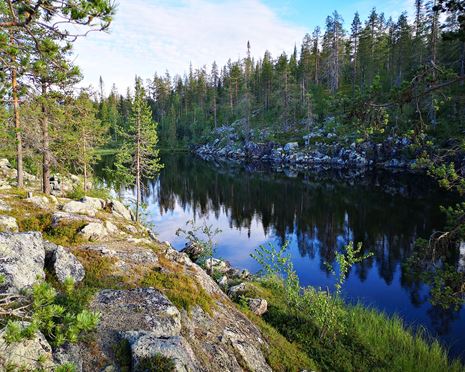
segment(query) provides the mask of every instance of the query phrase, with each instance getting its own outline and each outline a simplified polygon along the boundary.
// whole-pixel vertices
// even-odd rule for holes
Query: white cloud
[[[210,64],[214,59],[221,66],[230,58],[235,59],[245,55],[246,43],[250,40],[253,56],[262,56],[265,50],[269,50],[275,55],[284,50],[289,51],[295,43],[300,43],[306,29],[284,22],[275,12],[258,0],[226,0],[222,1],[202,0],[184,0],[179,2],[154,0],[121,0],[110,34],[94,33],[76,43],[76,62],[81,68],[85,77],[83,83],[96,85],[101,74],[106,84],[107,90],[112,83],[116,84],[120,91],[124,91],[127,86],[132,86],[136,74],[149,79],[155,71],[163,74],[167,69],[172,74],[182,74],[188,70],[190,61],[194,67]]]

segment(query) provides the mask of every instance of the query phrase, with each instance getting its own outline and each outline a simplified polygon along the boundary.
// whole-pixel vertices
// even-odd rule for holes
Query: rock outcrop
[[[38,332],[31,338],[26,338],[19,342],[8,343],[5,338],[6,331],[5,329],[0,331],[0,370],[9,371],[26,371],[47,370],[51,369],[54,365],[52,354],[52,349],[42,333]],[[29,323],[23,322],[21,326],[25,327]]]
[[[51,270],[53,272],[60,283],[64,283],[67,278],[72,278],[75,283],[77,283],[83,280],[85,275],[85,271],[84,268],[77,258],[63,247],[50,242],[44,242],[44,246],[46,253],[46,264]]]
[[[0,215],[0,232],[18,232],[19,228],[17,222],[15,218],[10,216],[6,216]]]
[[[4,284],[0,287],[2,292],[15,293],[30,287],[39,280],[45,277],[44,269],[45,255],[45,250],[41,234],[36,232],[28,233],[0,233],[0,272],[4,277]]]

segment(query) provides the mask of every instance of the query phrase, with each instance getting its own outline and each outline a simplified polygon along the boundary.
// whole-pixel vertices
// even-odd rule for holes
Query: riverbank
[[[275,294],[266,283],[233,269],[225,282],[218,267],[212,275],[218,284],[187,256],[174,250],[169,243],[161,243],[144,227],[134,221],[130,211],[109,198],[88,198],[73,200],[62,195],[51,198],[38,193],[37,185],[31,183],[26,190],[33,193],[32,197],[11,186],[0,192],[3,208],[0,214],[16,220],[16,228],[12,222],[9,229],[24,231],[37,230],[42,232],[42,237],[20,234],[4,235],[8,240],[15,236],[15,251],[19,247],[27,248],[27,241],[33,238],[36,243],[34,250],[39,251],[50,241],[62,245],[67,257],[75,257],[86,273],[77,277],[77,296],[92,311],[101,312],[101,318],[98,327],[74,344],[68,343],[45,350],[46,356],[56,365],[70,360],[83,370],[134,369],[147,355],[156,356],[161,364],[160,352],[181,365],[184,370],[292,370],[346,370],[350,366],[357,370],[375,366],[380,370],[395,370],[383,363],[390,357],[395,358],[391,366],[398,367],[402,356],[407,362],[402,366],[411,366],[419,360],[439,370],[458,370],[459,366],[448,361],[444,350],[435,345],[431,346],[420,337],[414,338],[400,326],[396,327],[383,315],[376,323],[372,318],[360,318],[373,323],[371,330],[378,340],[353,332],[331,343],[320,343],[315,329],[307,320],[305,329],[299,328],[294,316],[288,310],[279,290]],[[64,289],[58,278],[64,279],[56,259],[52,265],[46,263],[46,248],[43,249],[43,264],[35,267],[60,294]],[[388,353],[404,339],[408,339],[408,353]],[[243,283],[256,287],[237,296],[237,286]],[[350,350],[359,350],[349,362],[345,360]],[[365,353],[369,353],[372,364],[364,364]],[[55,247],[51,256],[59,257],[61,250]],[[349,311],[343,316],[351,319],[356,316]],[[375,350],[373,344],[383,345],[383,350]],[[92,235],[86,235],[91,226],[93,231]],[[264,313],[263,300],[268,302]],[[233,303],[226,293],[238,303]]]

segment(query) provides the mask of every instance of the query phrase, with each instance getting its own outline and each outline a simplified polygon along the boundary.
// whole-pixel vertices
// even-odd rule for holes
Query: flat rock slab
[[[197,361],[194,353],[187,341],[181,336],[176,336],[165,338],[157,338],[153,333],[137,332],[126,332],[121,336],[130,342],[132,358],[132,367],[134,371],[142,370],[141,362],[159,354],[170,359],[174,362],[176,372],[193,372],[201,370]]]
[[[160,292],[152,288],[139,288],[130,290],[103,290],[98,293],[91,306],[93,310],[98,311],[103,315],[99,327],[99,331],[145,331],[150,332],[157,337],[169,337],[179,335],[181,329],[180,314],[177,308]]]

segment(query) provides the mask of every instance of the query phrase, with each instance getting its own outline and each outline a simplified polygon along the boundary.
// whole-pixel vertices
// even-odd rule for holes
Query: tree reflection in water
[[[350,241],[363,243],[364,253],[373,253],[372,257],[354,266],[349,276],[355,275],[361,284],[374,274],[384,282],[384,288],[377,284],[380,292],[397,284],[403,291],[407,291],[410,302],[408,309],[395,309],[413,320],[423,317],[414,308],[421,309],[423,315],[430,318],[427,327],[439,334],[449,334],[452,323],[458,320],[459,311],[440,309],[436,306],[428,305],[428,290],[422,280],[406,273],[403,264],[415,251],[415,241],[419,238],[428,238],[433,231],[442,228],[445,222],[438,205],[450,205],[456,202],[454,196],[446,194],[426,177],[384,172],[371,172],[362,177],[348,178],[344,172],[314,172],[288,177],[281,173],[270,172],[266,166],[251,164],[245,166],[202,161],[189,154],[161,156],[165,167],[158,180],[148,181],[143,202],[158,208],[161,216],[180,208],[196,218],[213,217],[217,220],[222,216],[227,217],[227,226],[217,226],[223,230],[246,231],[250,234],[257,227],[256,220],[266,236],[277,240],[281,243],[290,238],[294,240],[300,256],[293,259],[318,260],[320,274],[327,275],[327,268],[324,262],[334,262],[335,252]],[[448,264],[457,267],[461,255],[457,252],[452,252],[447,256]],[[365,300],[377,307],[378,293],[372,299],[369,295]],[[308,273],[311,282],[311,277],[319,274]],[[350,282],[346,292],[351,293]],[[221,239],[218,248],[221,256]],[[179,221],[179,227],[186,222]]]

